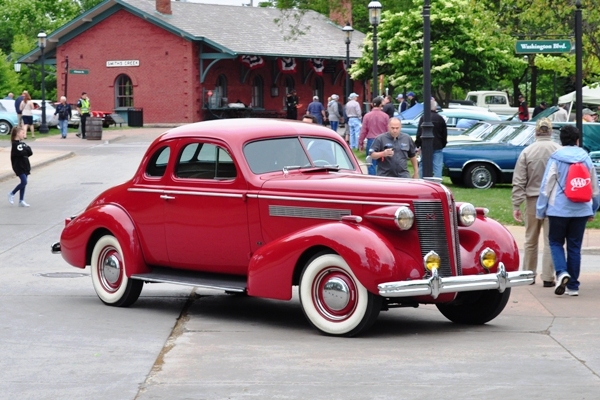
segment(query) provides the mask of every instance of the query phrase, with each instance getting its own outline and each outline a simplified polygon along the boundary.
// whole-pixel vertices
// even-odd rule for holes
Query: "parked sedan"
[[[508,130],[509,134],[503,135],[496,141],[486,141],[452,144],[443,149],[444,164],[453,183],[458,184],[464,183],[468,188],[487,189],[497,183],[508,183],[512,182],[513,171],[518,157],[525,147],[534,142],[535,124],[531,123],[521,123],[517,125],[510,123],[503,123],[498,126],[499,131]]]
[[[443,116],[446,122],[448,129],[448,135],[451,136],[459,135],[473,125],[480,121],[501,121],[500,117],[495,113],[486,111],[476,111],[466,108],[450,108],[439,111],[439,114]],[[402,132],[412,136],[416,136],[418,125],[423,114],[421,111],[414,120],[402,121]]]
[[[428,181],[363,175],[355,156],[340,136],[331,130],[314,124],[266,119],[229,119],[188,124],[168,131],[151,143],[133,179],[102,192],[79,216],[67,218],[59,241],[51,248],[77,269],[89,266],[93,287],[101,301],[110,306],[127,307],[137,300],[145,283],[158,282],[204,287],[270,299],[292,300],[294,286],[298,286],[299,303],[309,323],[322,333],[337,336],[354,336],[368,329],[382,310],[433,303],[448,320],[464,324],[484,324],[499,315],[509,300],[511,287],[531,284],[534,272],[519,270],[519,252],[513,236],[497,222],[487,217],[484,210],[467,203],[456,203],[444,185]]]
[[[12,128],[18,124],[18,115],[16,112],[14,105],[14,100],[2,99],[0,102],[0,135],[6,135],[10,134]],[[33,118],[33,122],[35,127],[39,127],[40,123],[40,117],[34,113]]]

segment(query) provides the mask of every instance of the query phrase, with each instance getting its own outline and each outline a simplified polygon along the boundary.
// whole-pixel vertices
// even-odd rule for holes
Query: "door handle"
[[[160,198],[166,200],[171,200],[176,198],[173,196],[171,196],[164,194],[160,196]]]

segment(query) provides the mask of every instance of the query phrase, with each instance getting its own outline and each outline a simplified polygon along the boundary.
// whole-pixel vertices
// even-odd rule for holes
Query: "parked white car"
[[[46,122],[48,127],[58,127],[58,118],[54,114],[56,110],[54,106],[50,101],[46,100],[45,104],[46,106]],[[37,115],[41,122],[42,114],[41,106],[42,104],[42,100],[32,99],[31,101],[35,104],[35,108],[33,111],[33,115]]]

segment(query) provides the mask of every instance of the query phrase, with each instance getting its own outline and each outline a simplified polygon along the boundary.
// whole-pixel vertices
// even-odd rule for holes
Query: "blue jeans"
[[[372,165],[368,167],[368,174],[371,175],[376,175],[377,160],[372,160]],[[369,156],[369,151],[372,145],[372,144],[375,139],[373,138],[371,139],[367,139],[366,150],[366,155]]]
[[[443,153],[442,149],[433,151],[433,177],[442,178],[443,162]],[[419,164],[419,175],[422,179],[423,173],[422,160]],[[422,157],[422,151],[421,154]]]
[[[563,217],[549,216],[549,241],[552,258],[557,277],[562,273],[566,272],[572,277],[566,287],[573,290],[578,290],[580,282],[577,280],[580,274],[581,256],[581,250],[582,242],[588,217]],[[567,254],[565,258],[564,245],[566,239]]]
[[[19,197],[21,202],[22,201],[24,200],[25,188],[27,184],[27,175],[25,174],[20,174],[18,177],[20,178],[21,182],[15,187],[11,193],[14,195],[15,194],[16,194],[18,190],[20,193]]]
[[[358,139],[360,135],[361,126],[362,126],[361,122],[359,118],[353,117],[354,118],[349,118],[348,123],[350,130],[350,146],[352,149],[356,149],[359,147],[358,144]]]
[[[68,120],[60,120],[59,118],[58,125],[61,132],[62,137],[66,138],[67,137],[68,125]]]
[[[339,123],[339,121],[328,121],[330,122],[330,126],[333,131],[337,132],[338,127]]]

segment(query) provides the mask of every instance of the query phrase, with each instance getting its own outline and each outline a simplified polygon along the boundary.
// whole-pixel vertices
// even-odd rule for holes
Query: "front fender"
[[[139,273],[150,272],[144,260],[141,250],[136,229],[129,215],[121,208],[112,204],[103,204],[86,210],[66,225],[62,232],[60,240],[62,257],[70,264],[79,268],[85,268],[89,261],[94,244],[103,231],[108,231],[120,242],[127,267],[126,271],[128,276]]]
[[[362,285],[373,293],[378,294],[377,284],[392,280],[403,280],[409,277],[421,277],[419,261],[402,252],[397,251],[383,235],[368,227],[341,222],[332,222],[311,227],[271,242],[254,253],[250,261],[248,276],[248,295],[285,300],[291,299],[293,278],[296,265],[302,269],[303,265],[297,265],[303,254],[312,248],[319,247],[329,248],[341,256],[348,264]]]
[[[461,248],[461,263],[463,275],[475,275],[489,273],[481,265],[479,258],[482,251],[488,247],[495,251],[498,261],[503,262],[507,272],[518,271],[520,261],[518,248],[514,238],[510,232],[500,223],[490,218],[477,218],[475,223],[469,227],[459,227],[459,237]],[[497,272],[494,268],[491,272]]]

